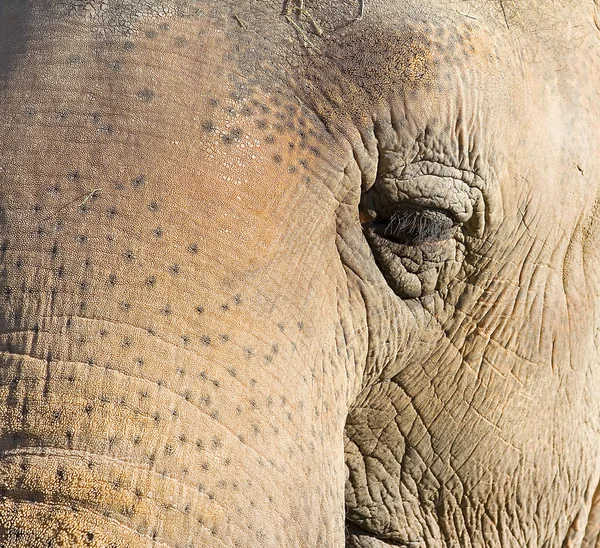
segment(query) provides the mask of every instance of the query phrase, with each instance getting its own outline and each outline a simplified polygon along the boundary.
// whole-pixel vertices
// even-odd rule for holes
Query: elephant
[[[0,0],[0,547],[5,548],[173,548],[600,547],[600,2],[587,0]]]

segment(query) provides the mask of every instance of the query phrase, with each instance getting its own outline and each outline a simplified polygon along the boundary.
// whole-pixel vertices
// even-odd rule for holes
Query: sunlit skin
[[[110,1],[0,0],[0,548],[257,548],[511,548],[600,547],[600,322],[599,191],[600,175],[600,38],[597,8],[591,3],[377,0],[363,2],[158,0]]]

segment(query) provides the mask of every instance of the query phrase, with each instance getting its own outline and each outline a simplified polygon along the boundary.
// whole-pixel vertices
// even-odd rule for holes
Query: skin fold
[[[0,540],[1,548],[392,547],[600,547],[600,246],[598,185],[600,181],[600,7],[592,1],[522,3],[517,0],[214,1],[200,0],[1,0],[0,7]]]

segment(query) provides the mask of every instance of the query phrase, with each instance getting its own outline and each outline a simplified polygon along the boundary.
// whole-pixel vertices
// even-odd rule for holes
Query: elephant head
[[[599,187],[600,175],[600,37],[595,2],[408,0],[357,1],[269,0],[0,0],[0,545],[4,548],[395,547],[595,547],[600,539]]]

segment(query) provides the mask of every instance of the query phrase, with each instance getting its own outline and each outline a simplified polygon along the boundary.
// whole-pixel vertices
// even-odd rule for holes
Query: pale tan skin
[[[594,4],[381,1],[352,4],[252,2],[140,2],[136,4],[6,0],[0,4],[0,494],[1,547],[180,547],[593,547],[600,546],[600,421],[598,184],[600,180],[600,41]],[[451,213],[456,225],[432,240],[400,245],[375,234],[371,223],[407,206]]]

